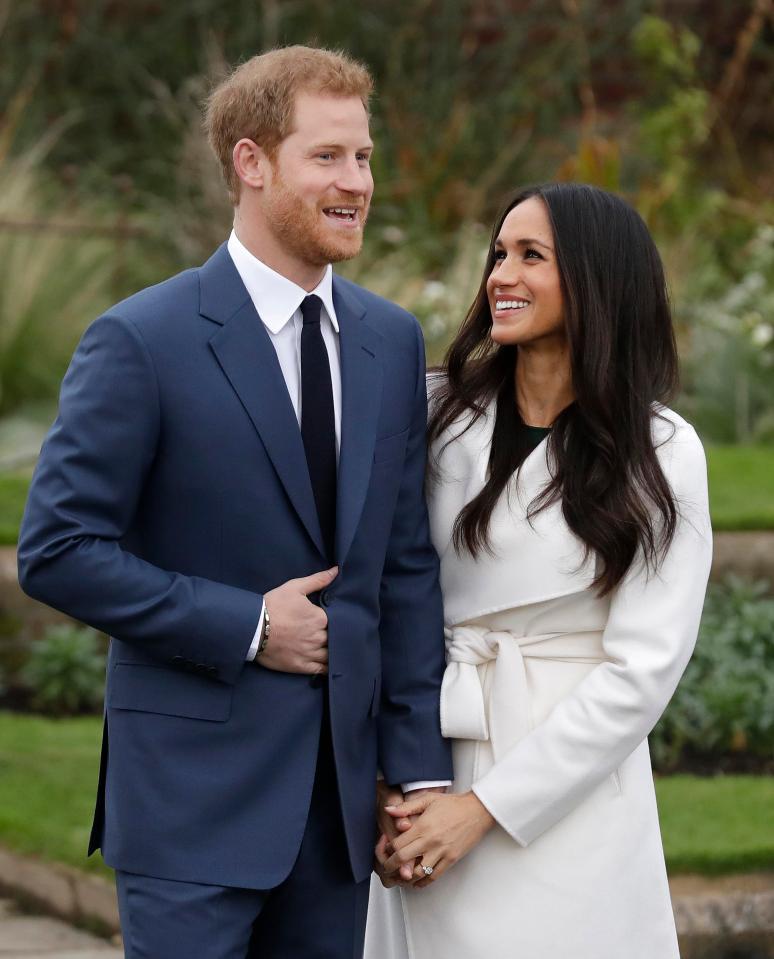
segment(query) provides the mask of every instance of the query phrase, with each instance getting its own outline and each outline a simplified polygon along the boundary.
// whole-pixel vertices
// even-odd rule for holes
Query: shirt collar
[[[272,334],[278,334],[300,307],[304,298],[312,293],[320,297],[334,330],[338,333],[339,329],[332,298],[332,266],[328,265],[318,286],[309,293],[292,281],[272,269],[252,254],[242,243],[232,229],[227,245],[228,251],[262,321]]]

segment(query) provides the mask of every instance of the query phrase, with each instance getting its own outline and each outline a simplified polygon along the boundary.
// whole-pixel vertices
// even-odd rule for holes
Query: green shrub
[[[705,604],[696,651],[672,701],[650,739],[655,766],[668,770],[687,760],[713,761],[732,760],[741,756],[756,758],[762,763],[774,756],[774,600],[767,595],[768,585],[761,582],[751,583],[731,576],[721,585],[711,585]]]
[[[70,715],[98,709],[102,701],[104,690],[105,654],[100,647],[98,635],[93,629],[67,625],[50,628],[43,639],[35,644],[21,673],[22,680],[30,689],[32,707],[44,713],[54,715]]]

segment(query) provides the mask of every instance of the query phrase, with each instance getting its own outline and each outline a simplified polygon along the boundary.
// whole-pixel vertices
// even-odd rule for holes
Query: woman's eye
[[[504,260],[506,255],[503,250],[494,250],[494,261],[500,261]]]
[[[529,248],[525,250],[524,257],[527,258],[532,258],[543,259],[542,255],[535,249]]]

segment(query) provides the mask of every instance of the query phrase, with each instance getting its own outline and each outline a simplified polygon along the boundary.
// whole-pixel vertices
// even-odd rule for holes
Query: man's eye
[[[333,158],[333,154],[329,152],[326,152],[318,154],[318,158],[325,160],[331,159]]]
[[[370,155],[361,153],[362,154],[357,154],[357,160],[360,162],[366,162],[366,163],[370,162]]]

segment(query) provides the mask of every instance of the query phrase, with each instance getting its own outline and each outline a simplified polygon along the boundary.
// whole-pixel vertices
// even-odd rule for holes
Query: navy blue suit
[[[28,594],[110,634],[103,768],[91,847],[101,846],[106,862],[119,870],[166,879],[252,889],[276,888],[293,868],[307,823],[324,701],[319,679],[273,671],[245,662],[267,589],[327,567],[299,426],[269,337],[224,246],[204,265],[137,294],[108,311],[86,330],[63,383],[58,417],[45,443],[31,488],[19,542],[19,580]],[[342,413],[335,559],[341,574],[320,598],[329,618],[328,706],[346,843],[353,877],[360,882],[370,873],[374,840],[374,784],[377,762],[390,782],[452,778],[449,750],[439,731],[438,701],[443,662],[441,600],[423,496],[426,412],[423,344],[417,321],[403,310],[336,276],[332,290],[341,333]]]

